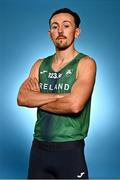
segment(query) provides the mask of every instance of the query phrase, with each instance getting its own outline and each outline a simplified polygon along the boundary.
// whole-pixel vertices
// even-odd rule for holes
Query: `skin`
[[[17,104],[21,106],[32,107],[30,108],[35,107],[39,107],[46,104],[54,101],[58,99],[58,98],[62,98],[63,96],[64,95],[54,94],[49,94],[41,93],[40,90],[38,82],[38,75],[39,67],[42,61],[43,60],[40,60],[36,61],[36,62],[31,69],[29,77],[24,81],[19,90],[17,98]]]
[[[76,76],[76,81],[73,86],[71,92],[67,94],[53,94],[41,93],[39,88],[38,81],[38,73],[39,67],[42,61],[43,60],[38,60],[33,66],[30,72],[30,74],[28,78],[21,86],[18,95],[17,101],[20,106],[34,107],[38,107],[43,110],[54,113],[59,114],[63,114],[76,113],[81,112],[92,93],[95,81],[96,73],[96,64],[94,60],[87,56],[87,57],[81,59],[81,60],[78,65]],[[53,70],[57,72],[61,69],[73,59],[78,53],[75,49],[74,46],[74,39],[79,37],[80,33],[80,28],[76,28],[75,24],[74,19],[71,14],[65,13],[61,13],[56,15],[51,19],[51,25],[50,29],[48,33],[55,46],[56,50],[56,54],[54,59],[52,65]]]

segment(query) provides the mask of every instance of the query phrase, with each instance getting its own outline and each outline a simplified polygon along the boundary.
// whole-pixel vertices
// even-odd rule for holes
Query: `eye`
[[[53,25],[52,27],[51,25],[51,29],[57,29],[59,27],[57,25]]]
[[[69,28],[71,26],[68,24],[64,24],[65,29],[66,28]]]

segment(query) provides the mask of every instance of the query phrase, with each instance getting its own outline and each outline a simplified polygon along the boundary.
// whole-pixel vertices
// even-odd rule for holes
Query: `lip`
[[[60,36],[56,39],[60,40],[58,39],[67,39],[65,37],[61,36]]]
[[[62,38],[58,38],[58,40],[62,39],[66,39],[64,38],[60,37]]]

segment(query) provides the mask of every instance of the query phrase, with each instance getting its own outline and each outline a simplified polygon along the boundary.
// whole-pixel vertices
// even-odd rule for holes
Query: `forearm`
[[[71,98],[70,99],[70,94],[67,95],[67,96],[56,100],[53,102],[48,103],[40,107],[39,108],[45,111],[46,111],[58,114],[63,114],[76,113],[76,108],[75,110],[76,106],[75,108],[76,104],[74,103],[73,102]]]
[[[68,107],[69,106],[65,103],[60,103],[58,101],[52,102],[48,104],[42,106],[39,108],[45,111],[57,114],[66,114],[71,113],[70,106]]]
[[[31,107],[39,107],[51,102],[56,101],[57,99],[62,97],[61,95],[55,94],[47,94],[36,91],[26,90],[19,92],[17,100],[18,105],[22,106]]]

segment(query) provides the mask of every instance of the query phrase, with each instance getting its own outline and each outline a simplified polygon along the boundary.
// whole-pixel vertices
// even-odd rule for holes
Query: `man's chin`
[[[65,45],[57,44],[56,44],[56,49],[60,50],[64,50],[68,48],[70,46],[66,44]]]

